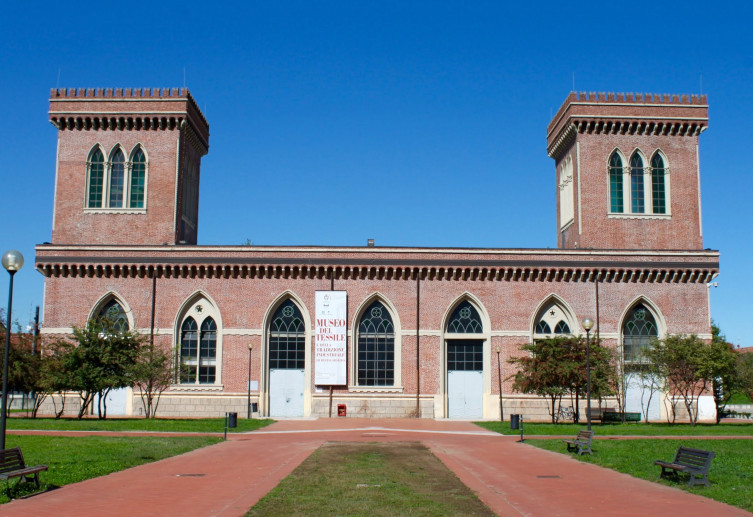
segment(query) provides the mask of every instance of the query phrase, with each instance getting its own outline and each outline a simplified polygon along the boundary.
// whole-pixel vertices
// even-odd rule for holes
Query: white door
[[[305,377],[303,369],[270,369],[269,392],[270,407],[269,414],[270,417],[302,417],[304,412],[303,403],[304,396]]]
[[[448,417],[460,419],[479,419],[483,417],[482,401],[483,399],[483,371],[449,371],[447,384],[448,394]]]

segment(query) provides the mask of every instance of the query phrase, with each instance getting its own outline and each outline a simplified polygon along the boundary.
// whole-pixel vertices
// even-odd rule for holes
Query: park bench
[[[639,422],[641,419],[641,412],[627,412],[625,413],[616,411],[612,411],[606,411],[603,413],[602,422],[618,423],[622,422],[624,414],[625,422]]]
[[[587,409],[587,416],[591,415],[590,416],[590,420],[593,422],[597,421],[601,422],[603,418],[603,413],[607,410],[600,408],[596,407],[598,408],[591,408],[589,413]]]
[[[690,477],[688,482],[688,486],[692,486],[696,484],[702,484],[709,487],[708,474],[712,459],[716,456],[714,452],[684,447],[680,446],[673,462],[667,462],[658,460],[653,463],[662,467],[662,471],[659,477],[672,476],[677,479],[679,472],[688,473]]]
[[[591,442],[595,431],[584,430],[580,430],[575,439],[569,440],[561,440],[567,444],[567,448],[568,452],[577,450],[579,456],[586,452],[592,455]]]
[[[0,450],[0,480],[6,481],[6,488],[8,497],[11,498],[11,494],[10,479],[16,477],[22,477],[24,481],[34,481],[37,487],[40,488],[39,476],[39,472],[49,469],[47,465],[39,465],[30,467],[25,464],[22,453],[19,447],[9,449]],[[17,484],[23,481],[19,480]]]

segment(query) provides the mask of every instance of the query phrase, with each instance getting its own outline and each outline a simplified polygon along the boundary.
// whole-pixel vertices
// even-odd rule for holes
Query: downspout
[[[421,370],[420,369],[420,270],[418,270],[416,277],[416,377],[417,381],[416,396],[416,418],[421,418],[420,401],[421,387],[420,383],[421,379],[420,374]]]

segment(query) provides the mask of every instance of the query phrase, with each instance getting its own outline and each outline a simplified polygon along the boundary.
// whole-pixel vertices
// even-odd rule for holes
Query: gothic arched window
[[[112,323],[114,331],[129,331],[129,325],[128,320],[122,305],[117,300],[112,299],[103,306],[99,313],[99,317],[107,319]]]
[[[651,162],[652,180],[652,209],[654,214],[666,214],[666,198],[665,175],[666,173],[664,161],[661,155],[657,152],[653,157]]]
[[[624,358],[625,362],[644,362],[643,351],[651,346],[652,342],[658,337],[658,330],[655,318],[643,303],[639,303],[631,310],[623,327],[623,338]]]
[[[542,339],[550,337],[554,335],[564,335],[571,334],[568,311],[564,310],[560,303],[556,301],[551,301],[540,310],[536,317],[536,323],[534,329],[534,339]]]
[[[140,146],[136,150],[133,154],[131,162],[129,205],[130,208],[144,208],[145,189],[146,169],[146,157]]]
[[[269,369],[305,369],[305,326],[301,312],[297,305],[291,300],[286,300],[277,309],[271,321],[269,331]]]
[[[357,381],[359,385],[368,386],[394,386],[395,366],[395,331],[391,315],[384,305],[379,301],[374,301],[363,313],[358,329],[358,352]]]
[[[125,159],[121,149],[117,149],[113,155],[110,161],[109,188],[109,202],[108,206],[111,208],[122,208],[123,204],[125,184]]]
[[[96,148],[91,154],[87,164],[88,172],[88,185],[87,208],[99,208],[102,206],[104,183],[104,157],[100,149]]]
[[[188,384],[212,384],[216,382],[217,374],[217,324],[211,316],[201,318],[203,310],[195,311],[197,317],[201,323],[199,324],[193,316],[186,317],[181,326],[179,350],[180,360],[180,367],[179,378],[181,383]]]
[[[623,176],[623,164],[620,156],[616,151],[610,156],[609,167],[609,182],[610,204],[610,212],[615,213],[624,213]]]
[[[638,153],[634,153],[631,159],[631,170],[630,174],[631,182],[631,209],[632,213],[645,213],[645,201],[644,194],[645,190],[644,183],[644,166],[642,157]]]
[[[476,308],[469,301],[464,301],[455,308],[449,320],[446,329],[447,333],[483,333],[483,327],[480,316]]]

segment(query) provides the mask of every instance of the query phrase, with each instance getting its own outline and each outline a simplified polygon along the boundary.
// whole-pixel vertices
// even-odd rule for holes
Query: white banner
[[[345,291],[316,291],[315,314],[315,346],[314,355],[315,385],[339,386],[347,385],[347,296]]]

